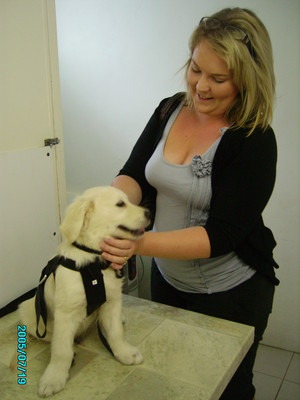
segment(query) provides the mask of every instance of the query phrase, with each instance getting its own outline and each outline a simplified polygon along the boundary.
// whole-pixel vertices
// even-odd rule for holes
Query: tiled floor
[[[260,345],[254,369],[254,383],[257,389],[256,400],[300,400],[300,354],[266,346]],[[0,332],[4,342],[1,347],[0,374],[0,395],[1,393],[1,386],[9,381],[10,377],[7,366],[11,357],[11,346],[8,345],[15,339],[7,334],[8,327],[11,326],[15,319],[14,314],[11,314],[1,319]],[[72,369],[72,376],[78,375],[77,381],[80,377],[79,371],[84,367],[84,364],[93,364],[93,359],[96,354],[86,351],[84,352],[80,350],[82,356],[78,357],[78,362]],[[32,347],[32,357],[36,357],[38,363],[34,366],[37,368],[36,374],[40,374],[41,365],[45,365],[46,361],[42,359],[49,356],[49,350],[42,352],[38,345],[36,349]],[[10,396],[8,391],[4,397],[7,400],[19,400],[14,391]],[[73,398],[79,398],[81,393],[77,393],[77,397],[72,393]],[[24,392],[20,398],[24,399],[27,398]],[[32,396],[29,394],[28,400]],[[143,400],[142,396],[139,400]],[[34,354],[36,350],[37,354]]]
[[[260,345],[258,352],[254,369],[254,383],[256,387],[256,400],[300,400],[300,354],[262,345]]]

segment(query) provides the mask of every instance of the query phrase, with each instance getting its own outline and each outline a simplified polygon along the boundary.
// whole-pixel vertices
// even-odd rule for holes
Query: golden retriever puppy
[[[143,359],[138,349],[127,343],[124,337],[122,318],[122,281],[116,272],[101,260],[101,254],[99,247],[100,242],[107,237],[135,239],[141,236],[149,222],[149,212],[144,208],[131,204],[124,192],[112,187],[96,187],[86,191],[68,207],[65,218],[61,225],[61,230],[65,238],[58,248],[57,265],[54,272],[49,271],[43,272],[35,297],[23,302],[19,307],[20,322],[27,326],[27,331],[32,335],[51,342],[51,359],[40,380],[38,391],[40,396],[45,397],[52,395],[63,389],[67,381],[73,357],[73,343],[75,338],[83,335],[91,323],[97,319],[103,334],[115,358],[124,364],[140,364]],[[93,293],[90,297],[84,284],[86,278]],[[83,270],[88,271],[90,263],[97,268],[84,275]],[[101,286],[97,286],[101,280],[104,284],[105,290],[101,293]],[[43,298],[46,311],[46,318],[41,306]],[[89,273],[92,277],[89,281]],[[71,269],[65,259],[72,267]]]

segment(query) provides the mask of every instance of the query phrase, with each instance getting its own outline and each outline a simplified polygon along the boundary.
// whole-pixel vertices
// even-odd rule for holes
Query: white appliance
[[[151,263],[152,257],[147,257],[133,256],[127,263],[124,267],[124,280],[123,293],[142,298],[150,300],[150,285],[151,267]]]

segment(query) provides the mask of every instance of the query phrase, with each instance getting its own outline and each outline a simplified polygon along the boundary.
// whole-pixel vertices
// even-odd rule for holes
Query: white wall
[[[223,0],[206,1],[194,0],[56,0],[63,120],[65,144],[67,187],[70,196],[90,186],[109,184],[128,156],[131,149],[157,104],[162,98],[184,89],[183,74],[178,72],[188,58],[188,38],[201,17],[228,6],[248,7],[256,12],[267,26],[273,43],[277,84],[277,99],[273,127],[277,135],[279,152],[277,184],[273,196],[265,213],[265,220],[275,234],[278,244],[274,255],[281,266],[277,274],[282,283],[277,289],[273,312],[265,337],[265,343],[300,352],[300,326],[299,225],[299,70],[300,59],[299,0],[246,0],[233,3]]]

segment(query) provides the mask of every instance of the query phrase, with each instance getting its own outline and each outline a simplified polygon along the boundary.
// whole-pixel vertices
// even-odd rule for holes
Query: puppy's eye
[[[125,207],[126,205],[124,201],[120,201],[115,205],[118,207]]]

